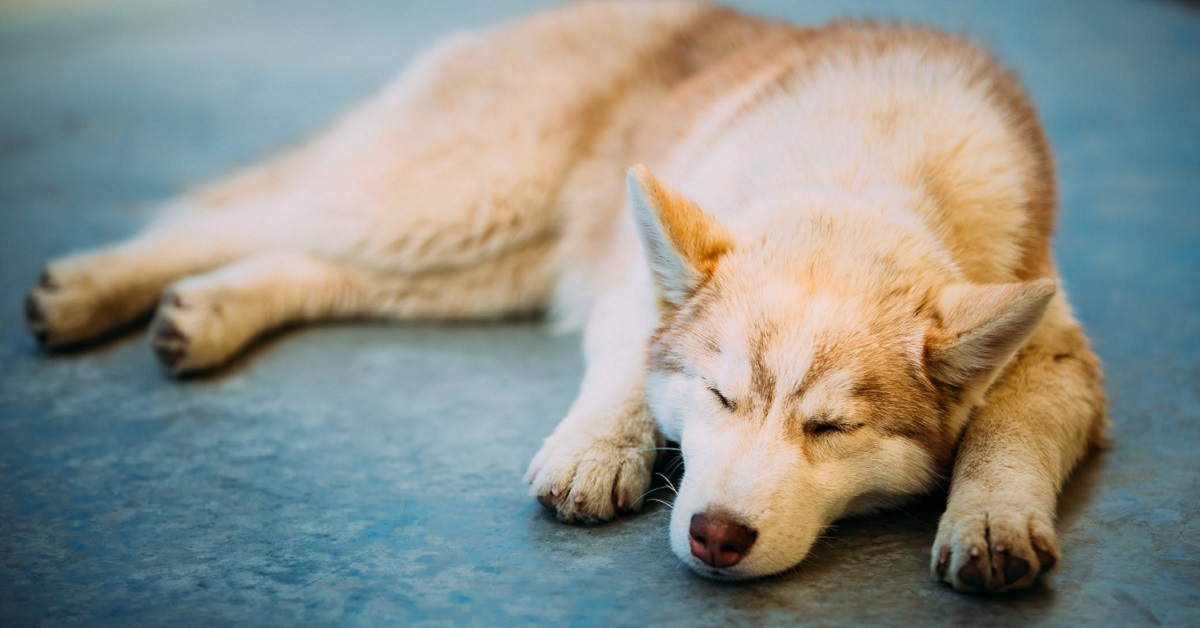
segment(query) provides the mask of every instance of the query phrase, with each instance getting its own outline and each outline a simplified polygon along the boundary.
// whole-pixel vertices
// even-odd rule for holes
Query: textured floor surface
[[[747,8],[804,22],[867,15],[913,19],[970,33],[1018,70],[1038,103],[1059,159],[1063,211],[1056,246],[1067,287],[1107,366],[1116,446],[1083,466],[1066,490],[1061,513],[1062,569],[1043,586],[1024,594],[993,598],[960,595],[928,578],[927,562],[940,504],[935,496],[896,513],[841,522],[796,571],[767,581],[729,585],[693,578],[668,551],[664,506],[600,528],[568,527],[548,519],[519,480],[528,459],[568,406],[581,371],[576,337],[552,337],[534,323],[466,326],[330,326],[282,334],[217,376],[180,384],[161,375],[141,332],[83,353],[46,356],[22,329],[22,295],[46,258],[123,237],[145,222],[149,205],[303,138],[381,84],[416,50],[444,32],[527,11],[538,3],[275,0],[115,0],[0,6],[0,624],[148,625],[451,623],[786,623],[1192,625],[1200,624],[1200,454],[1200,287],[1200,14],[1195,5],[1101,0],[1093,2],[745,2]]]

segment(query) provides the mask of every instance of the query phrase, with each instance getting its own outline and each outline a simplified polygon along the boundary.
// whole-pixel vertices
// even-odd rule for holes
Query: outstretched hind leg
[[[165,204],[158,222],[127,240],[99,249],[77,253],[47,262],[39,282],[28,293],[25,304],[26,325],[44,347],[63,348],[96,340],[139,320],[151,312],[166,285],[182,277],[206,271],[270,247],[289,235],[280,235],[280,225],[290,224],[280,216],[290,205],[282,195],[301,166],[311,160],[311,144],[286,153]]]
[[[48,263],[38,283],[28,293],[25,304],[26,324],[43,345],[54,348],[67,347],[98,339],[139,320],[153,308],[165,286],[177,278],[206,270],[248,254],[262,247],[261,229],[250,222],[251,217],[231,211],[191,213],[108,248],[71,255]]]
[[[422,275],[382,275],[349,263],[295,251],[273,251],[260,253],[202,275],[186,278],[168,287],[152,327],[152,342],[162,365],[175,374],[207,370],[224,364],[263,333],[285,325],[307,321],[367,317],[412,318],[482,318],[540,310],[546,306],[551,282],[546,261],[551,250],[548,242],[529,246],[484,264]]]
[[[175,373],[199,371],[221,365],[262,332],[293,321],[323,318],[335,313],[353,313],[362,309],[371,292],[372,280],[366,273],[304,253],[284,251],[270,251],[251,256],[204,274],[188,277],[172,284],[164,294],[151,327],[153,347],[163,366]]]
[[[28,326],[47,346],[68,346],[98,338],[149,313],[166,287],[179,280],[176,300],[166,299],[160,321],[173,320],[187,343],[160,333],[160,352],[177,372],[215,366],[266,328],[292,321],[351,316],[470,318],[541,307],[544,296],[513,288],[518,295],[498,294],[497,271],[550,245],[559,233],[566,203],[560,194],[573,171],[606,133],[611,102],[606,86],[621,75],[630,59],[610,65],[590,88],[563,90],[561,75],[596,65],[576,36],[562,33],[558,24],[533,22],[526,28],[501,29],[449,41],[426,54],[404,76],[301,150],[228,180],[183,203],[184,222],[157,229],[112,248],[50,263],[45,280],[31,291],[26,308]],[[373,277],[360,304],[308,312],[284,289],[271,285],[276,274],[287,285],[326,281],[308,263],[298,263],[299,270],[283,270],[269,258],[221,267],[274,249]],[[209,330],[195,311],[215,310],[209,304],[245,312],[245,322],[235,322],[236,315],[221,313],[223,333]],[[281,298],[285,304],[251,305],[251,285],[264,287],[256,299]],[[589,45],[602,52],[612,46],[599,37]],[[616,159],[620,145],[604,151],[605,159]],[[549,279],[535,290],[548,292]],[[222,340],[198,340],[212,333]],[[539,261],[540,274],[551,264]]]

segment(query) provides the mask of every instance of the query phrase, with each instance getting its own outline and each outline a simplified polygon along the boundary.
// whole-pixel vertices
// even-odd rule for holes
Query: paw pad
[[[970,551],[970,555],[967,561],[959,570],[958,575],[958,579],[962,584],[971,589],[980,590],[985,589],[984,570],[978,547],[973,547]]]
[[[997,552],[997,559],[999,570],[1003,573],[1005,586],[1010,586],[1014,585],[1026,576],[1031,571],[1030,563],[1026,560],[1018,556],[1013,555],[1008,549],[1002,549]]]

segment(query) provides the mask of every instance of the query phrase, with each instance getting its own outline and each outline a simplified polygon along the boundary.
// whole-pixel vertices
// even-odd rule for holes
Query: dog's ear
[[[927,342],[928,365],[934,381],[957,387],[969,387],[987,379],[1008,362],[1040,323],[1056,290],[1056,283],[1050,279],[1039,279],[1034,281],[1004,284],[954,284],[942,290],[937,307],[941,323],[931,334]]]
[[[733,240],[724,226],[690,200],[664,187],[645,166],[638,164],[627,172],[627,186],[632,212],[649,266],[654,276],[660,295],[673,306],[679,307],[713,271],[719,258],[733,247]]]

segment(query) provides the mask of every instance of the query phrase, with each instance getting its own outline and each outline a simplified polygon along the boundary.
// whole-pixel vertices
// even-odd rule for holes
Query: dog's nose
[[[734,517],[723,512],[707,511],[693,515],[689,527],[691,553],[706,564],[716,567],[730,567],[741,561],[751,548],[757,538],[757,531],[739,521]]]

